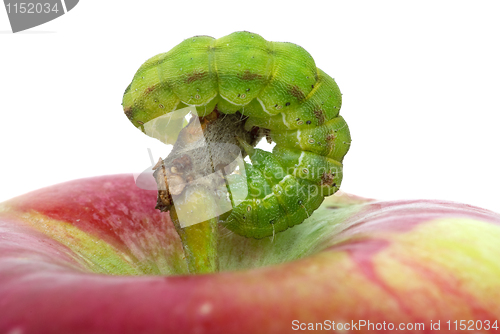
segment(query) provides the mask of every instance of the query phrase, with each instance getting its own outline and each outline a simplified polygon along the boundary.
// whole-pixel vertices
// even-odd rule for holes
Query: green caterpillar
[[[124,94],[123,105],[125,113],[133,124],[144,131],[143,125],[147,122],[172,111],[194,105],[199,116],[207,116],[217,107],[218,111],[225,114],[233,114],[239,112],[246,117],[245,129],[259,128],[268,130],[268,137],[276,143],[272,153],[254,148],[246,143],[242,143],[252,162],[246,165],[246,180],[238,175],[230,175],[233,183],[248,187],[248,194],[245,200],[234,207],[222,223],[229,229],[240,235],[256,238],[270,236],[302,222],[320,205],[325,197],[337,191],[342,179],[342,161],[350,146],[350,134],[346,123],[339,113],[341,106],[341,94],[335,81],[316,66],[313,59],[305,49],[292,43],[268,42],[259,35],[248,32],[237,32],[218,39],[206,36],[198,36],[185,40],[168,52],[152,57],[140,67]]]

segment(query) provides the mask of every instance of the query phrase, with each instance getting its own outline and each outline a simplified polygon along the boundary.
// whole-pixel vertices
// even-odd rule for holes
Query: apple
[[[461,332],[465,327],[477,331],[498,331],[500,316],[500,215],[477,207],[436,200],[378,201],[342,194],[331,196],[305,223],[263,240],[246,239],[223,230],[219,247],[221,273],[188,276],[179,238],[167,214],[155,210],[156,192],[136,187],[133,175],[116,175],[77,180],[38,190],[0,204],[0,333],[18,334],[73,333],[288,333],[306,329],[340,330],[356,332],[382,332],[394,329],[422,332],[444,331]]]

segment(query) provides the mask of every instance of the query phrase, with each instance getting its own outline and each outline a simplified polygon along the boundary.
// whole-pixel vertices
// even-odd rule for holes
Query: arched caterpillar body
[[[325,196],[333,194],[339,188],[342,178],[342,161],[351,143],[348,126],[339,114],[341,103],[341,94],[335,81],[317,67],[309,53],[299,46],[291,43],[268,42],[259,35],[247,32],[236,32],[220,39],[204,36],[197,36],[184,41],[166,53],[160,54],[146,61],[139,69],[124,94],[123,105],[125,113],[135,126],[143,130],[143,124],[169,112],[189,106],[195,106],[199,116],[209,115],[217,106],[218,111],[225,114],[239,113],[247,117],[245,129],[259,128],[267,129],[269,138],[277,143],[272,153],[257,149],[243,142],[242,146],[249,155],[253,164],[246,164],[246,178],[236,175],[229,175],[233,183],[248,187],[249,191],[246,199],[234,207],[223,223],[229,229],[245,237],[261,238],[286,229],[302,222],[320,205]]]

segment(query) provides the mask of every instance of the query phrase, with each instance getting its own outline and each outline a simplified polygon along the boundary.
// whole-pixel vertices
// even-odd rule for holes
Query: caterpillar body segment
[[[245,142],[240,142],[253,164],[245,164],[246,176],[235,174],[227,175],[230,186],[229,192],[233,206],[232,212],[224,215],[224,226],[236,233],[247,237],[260,238],[270,236],[302,222],[316,210],[326,196],[333,194],[338,190],[342,180],[342,161],[350,146],[351,140],[348,127],[344,119],[339,115],[342,97],[335,80],[318,68],[310,54],[301,47],[292,43],[270,42],[258,35],[248,32],[237,32],[218,39],[206,36],[196,36],[185,40],[168,52],[152,57],[140,67],[124,94],[123,105],[125,113],[132,123],[144,132],[144,124],[158,117],[189,106],[195,106],[199,117],[211,114],[215,107],[221,114],[232,114],[239,112],[245,119],[244,129],[249,132],[255,129],[265,129],[269,139],[277,143],[272,153],[256,149]],[[243,198],[234,195],[249,190],[245,198],[234,203],[233,198]]]
[[[299,46],[292,43],[268,42],[258,35],[247,32],[237,32],[217,40],[207,36],[198,36],[185,40],[168,52],[153,57],[140,67],[124,94],[123,105],[126,114],[136,127],[156,117],[190,105],[195,105],[199,116],[204,116],[211,112],[216,104],[219,111],[227,114],[239,111],[246,116],[250,116],[249,125],[278,130],[313,127],[320,125],[326,121],[337,116],[341,105],[341,94],[334,80],[317,67],[309,53]]]
[[[351,140],[349,130],[345,121],[340,115],[319,126],[292,130],[270,130],[270,138],[275,142],[278,147],[284,147],[296,150],[311,152],[337,161],[342,162],[343,158],[349,149]]]
[[[302,222],[321,204],[326,193],[332,193],[330,186],[321,184],[321,179],[315,180],[308,175],[304,177],[296,177],[301,174],[297,171],[304,166],[299,164],[292,169],[296,171],[287,171],[287,167],[283,164],[279,154],[275,154],[258,149],[245,147],[253,164],[246,164],[247,178],[249,193],[246,199],[234,207],[230,214],[224,221],[224,226],[236,233],[247,237],[260,238],[273,235]],[[293,156],[287,158],[294,160]]]
[[[286,108],[282,113],[269,117],[259,117],[257,113],[246,123],[247,127],[260,127],[272,130],[284,130],[310,128],[322,125],[327,121],[338,116],[341,106],[341,94],[337,85],[333,79],[318,68],[318,83],[310,85],[315,88],[312,88],[307,95],[296,85],[287,85],[288,89],[286,95],[282,97],[281,104],[276,103],[276,108]],[[296,98],[300,100],[295,107],[290,102]],[[255,109],[246,110],[249,108],[245,106],[245,114],[250,114]]]

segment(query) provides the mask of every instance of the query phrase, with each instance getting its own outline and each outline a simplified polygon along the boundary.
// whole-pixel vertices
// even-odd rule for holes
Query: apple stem
[[[232,205],[229,201],[229,192],[225,178],[226,173],[230,173],[237,167],[233,164],[238,156],[245,157],[247,153],[245,149],[256,145],[264,133],[257,128],[249,131],[245,129],[245,116],[240,114],[226,115],[222,114],[215,108],[211,113],[203,117],[192,117],[189,123],[179,132],[178,137],[170,153],[164,160],[160,160],[154,168],[154,176],[158,185],[158,196],[156,208],[164,212],[170,211],[170,215],[181,240],[190,274],[196,274],[217,272],[219,268],[217,249],[219,233],[219,215],[224,215],[232,209]]]
[[[174,207],[170,211],[171,219],[181,240],[188,268],[190,274],[201,274],[214,273],[219,271],[219,262],[217,249],[219,232],[218,223],[218,217],[213,218],[197,224],[185,227],[181,227]]]

